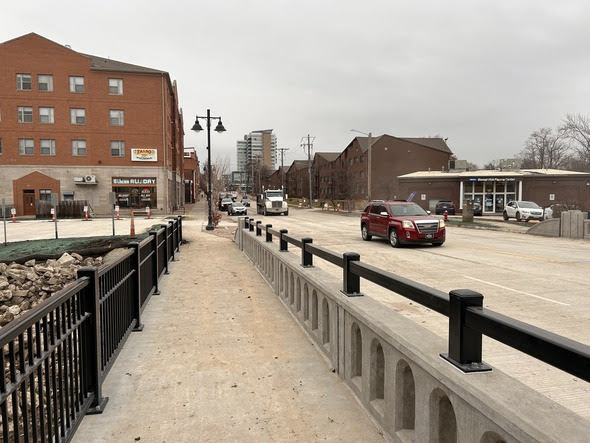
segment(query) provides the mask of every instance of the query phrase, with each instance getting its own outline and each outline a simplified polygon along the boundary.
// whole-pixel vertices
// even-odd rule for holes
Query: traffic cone
[[[136,238],[135,228],[134,219],[134,214],[133,210],[131,210],[130,215],[130,238]]]
[[[119,206],[116,206],[116,219],[119,220],[120,220],[120,215]]]
[[[152,218],[150,217],[151,215],[151,210],[149,206],[146,206],[147,218],[148,219]]]
[[[16,223],[17,222],[16,219],[16,214],[15,212],[11,212],[12,222],[12,223]]]

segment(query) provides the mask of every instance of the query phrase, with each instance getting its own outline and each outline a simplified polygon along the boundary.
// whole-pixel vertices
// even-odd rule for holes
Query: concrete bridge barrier
[[[399,442],[452,441],[490,443],[494,442],[587,441],[590,424],[582,418],[498,370],[465,374],[439,356],[448,349],[445,340],[369,297],[349,297],[342,292],[342,281],[311,265],[298,255],[287,251],[281,232],[280,242],[244,227],[244,219],[240,219],[236,242],[273,289],[278,299],[289,311],[333,369],[348,386],[389,439]],[[301,246],[305,256],[305,242],[302,238]]]

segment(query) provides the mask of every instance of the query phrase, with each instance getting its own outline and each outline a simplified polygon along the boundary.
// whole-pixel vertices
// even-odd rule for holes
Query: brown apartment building
[[[0,196],[16,208],[17,215],[34,215],[36,200],[50,200],[52,193],[57,193],[59,200],[85,200],[97,214],[111,213],[110,193],[114,191],[117,204],[122,208],[149,208],[167,211],[183,204],[185,195],[183,171],[183,117],[179,106],[176,84],[166,72],[78,52],[36,34],[31,33],[0,44]]]

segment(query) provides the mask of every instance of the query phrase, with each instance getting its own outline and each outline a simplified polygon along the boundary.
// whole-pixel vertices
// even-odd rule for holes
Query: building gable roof
[[[90,59],[92,68],[94,70],[100,70],[112,72],[140,73],[149,74],[157,74],[161,75],[167,72],[132,64],[88,54],[80,54]]]
[[[381,135],[383,136],[372,137],[372,145],[374,145],[380,140],[385,137],[388,137],[393,139],[402,140],[417,144],[429,148],[450,154],[452,154],[452,152],[446,143],[445,140],[439,137],[419,137],[415,138],[409,137],[397,137],[386,134]],[[363,153],[366,152],[368,148],[368,137],[357,136],[355,137]]]

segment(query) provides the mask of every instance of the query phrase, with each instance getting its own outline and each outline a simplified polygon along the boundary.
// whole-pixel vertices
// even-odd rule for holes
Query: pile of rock
[[[99,266],[104,262],[102,257],[91,258],[93,257],[84,258],[80,255],[75,253],[70,254],[64,253],[58,260],[52,259],[41,262],[30,260],[23,265],[15,263],[10,264],[0,263],[0,327],[4,326],[17,317],[60,290],[68,284],[74,282],[77,278],[77,270],[84,266]]]

